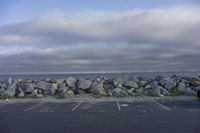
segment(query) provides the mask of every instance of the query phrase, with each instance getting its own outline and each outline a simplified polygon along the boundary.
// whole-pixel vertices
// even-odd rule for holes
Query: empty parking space
[[[173,110],[188,111],[188,110],[190,111],[194,110],[196,111],[200,111],[200,101],[188,101],[182,100],[184,101],[178,100],[156,100],[163,105],[168,107]]]
[[[4,105],[0,107],[0,112],[20,112],[27,108],[28,108],[37,104],[38,103],[8,103],[4,104]]]
[[[120,106],[122,111],[135,112],[145,112],[143,113],[147,112],[162,111],[167,111],[166,107],[165,109],[162,105],[160,105],[154,101],[142,102],[144,101],[135,101],[133,102],[120,102]]]
[[[27,111],[30,112],[36,112],[43,113],[48,112],[46,113],[52,112],[52,113],[56,112],[54,113],[65,112],[71,112],[73,107],[78,103],[76,102],[73,103],[71,102],[67,103],[49,103],[41,104],[43,105],[37,104],[40,105],[36,107],[29,110]]]
[[[115,112],[119,111],[117,106],[116,102],[88,102],[86,103],[87,102],[81,104],[81,106],[75,111],[79,111],[94,112]]]

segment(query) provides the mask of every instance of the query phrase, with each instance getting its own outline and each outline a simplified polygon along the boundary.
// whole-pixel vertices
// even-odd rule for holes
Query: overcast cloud
[[[23,72],[27,73],[56,72],[68,72],[121,71],[164,71],[187,70],[200,70],[200,45],[199,41],[200,35],[200,19],[199,15],[200,9],[198,6],[183,7],[183,5],[171,8],[157,8],[142,10],[141,9],[124,11],[87,11],[70,15],[58,10],[53,11],[31,20],[21,21],[0,26],[0,73],[16,73]]]

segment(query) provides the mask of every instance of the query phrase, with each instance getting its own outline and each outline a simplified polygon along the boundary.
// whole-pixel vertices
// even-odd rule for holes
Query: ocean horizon
[[[170,76],[174,74],[182,76],[196,76],[200,74],[200,71],[158,71],[156,72],[75,72],[51,73],[16,73],[10,74],[12,73],[6,74],[0,74],[0,80],[5,80],[9,77],[16,78],[20,78],[38,80],[43,80],[48,78],[49,79],[60,79],[68,77],[83,78],[93,79],[97,77],[98,76],[104,76],[110,78],[116,77],[119,76],[127,75],[130,77],[135,77],[133,76],[140,77],[149,78],[153,78],[156,76],[161,75],[166,76]]]

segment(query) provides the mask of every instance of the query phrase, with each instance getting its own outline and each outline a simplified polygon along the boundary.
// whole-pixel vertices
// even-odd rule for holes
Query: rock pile
[[[40,81],[33,80],[17,79],[13,79],[10,77],[4,81],[0,81],[0,97],[17,97],[21,98],[25,97],[42,97],[46,96],[67,97],[72,97],[79,94],[87,93],[98,96],[113,96],[117,97],[134,96],[140,96],[144,95],[149,96],[173,96],[182,95],[195,96],[200,89],[200,77],[196,76],[197,77],[183,77],[176,75],[169,76],[171,77],[158,76],[153,79],[148,79],[140,77],[135,77],[121,76],[113,78],[108,78],[100,76],[93,80],[89,79],[79,78],[68,77],[65,79],[48,79]]]

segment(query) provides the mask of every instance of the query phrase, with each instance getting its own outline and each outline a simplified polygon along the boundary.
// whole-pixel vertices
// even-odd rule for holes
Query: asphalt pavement
[[[92,101],[88,102],[81,101],[61,103],[36,102],[26,103],[0,103],[0,133],[200,133],[200,102],[198,99],[184,100],[157,99],[145,100],[141,99],[136,101],[121,101],[121,100],[97,102]]]

